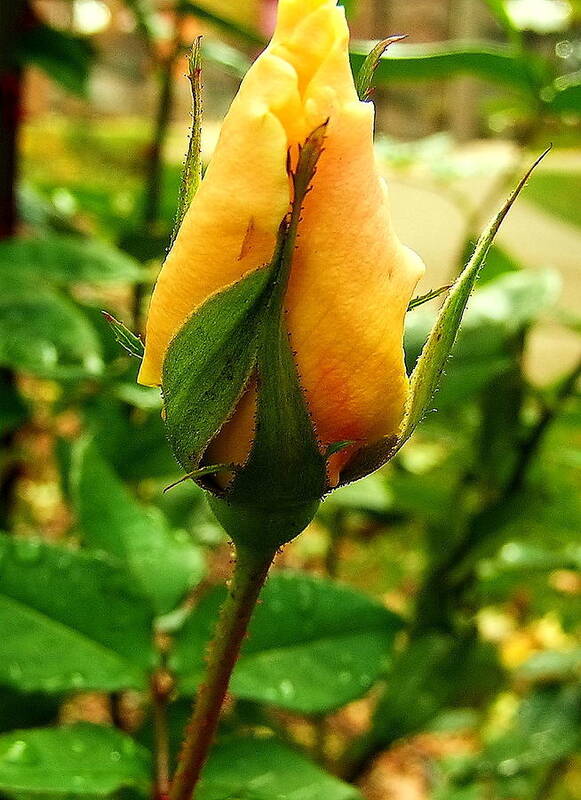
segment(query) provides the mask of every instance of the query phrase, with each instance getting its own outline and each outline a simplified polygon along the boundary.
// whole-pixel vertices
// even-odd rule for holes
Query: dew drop
[[[131,739],[127,739],[122,742],[121,749],[124,754],[129,756],[135,754],[135,744]]]
[[[21,666],[18,662],[14,662],[8,666],[8,670],[9,676],[12,681],[18,681],[22,676],[23,670]]]
[[[25,765],[33,765],[39,762],[38,754],[30,744],[23,740],[15,740],[10,746],[3,757],[4,761],[10,764]]]
[[[280,682],[279,688],[280,694],[285,698],[290,698],[294,696],[295,692],[295,688],[293,684],[290,680],[286,679]]]
[[[73,672],[69,677],[70,684],[75,688],[82,688],[85,684],[85,677],[79,672]]]
[[[498,772],[503,776],[507,777],[511,777],[515,775],[519,770],[519,761],[515,758],[510,758],[501,762],[498,767]]]
[[[120,761],[122,756],[120,751],[111,751],[110,756],[110,760],[115,763]]]
[[[58,675],[53,677],[49,677],[43,680],[42,683],[44,690],[48,692],[52,692],[61,689],[61,679]]]
[[[352,678],[352,676],[350,672],[346,671],[343,671],[338,674],[338,682],[344,685],[350,682]]]

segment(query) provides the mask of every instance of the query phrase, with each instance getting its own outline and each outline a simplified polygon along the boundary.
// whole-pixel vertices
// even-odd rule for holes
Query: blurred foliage
[[[200,800],[347,799],[362,797],[355,785],[380,752],[397,752],[403,740],[455,741],[456,749],[429,758],[426,796],[439,800],[567,800],[581,797],[575,762],[581,727],[581,586],[578,367],[548,387],[530,383],[524,354],[542,322],[561,323],[559,275],[552,269],[533,270],[496,245],[489,255],[434,405],[413,439],[388,468],[329,496],[309,532],[287,550],[265,591],[232,683],[233,696],[199,793]],[[9,797],[144,797],[150,794],[156,737],[151,712],[160,701],[167,712],[173,749],[181,737],[188,705],[197,687],[220,598],[228,548],[199,491],[191,482],[163,491],[181,475],[165,441],[158,392],[135,385],[138,362],[120,347],[100,309],[106,309],[131,331],[139,333],[144,302],[171,234],[180,184],[180,165],[161,162],[172,93],[152,143],[143,120],[50,119],[27,122],[21,142],[20,233],[0,243],[0,497],[2,501],[0,562],[0,792]],[[533,146],[553,135],[577,138],[581,112],[578,65],[566,74],[553,49],[516,28],[507,3],[487,0],[505,41],[395,45],[382,56],[374,81],[380,85],[472,75],[488,82],[518,113],[511,122],[522,150],[496,184],[492,204],[503,198]],[[0,57],[0,72],[35,63],[70,93],[86,94],[96,50],[89,39],[36,22]],[[445,194],[456,179],[485,173],[488,165],[459,163],[446,136],[411,143],[381,142],[380,153],[395,169],[424,171]],[[183,1],[173,21],[198,18],[228,42],[209,36],[203,57],[239,75],[263,36],[199,4]],[[541,212],[579,228],[581,182],[577,173],[550,165],[532,178],[525,197]],[[127,0],[162,90],[183,50],[181,42],[166,60],[160,56],[160,18],[148,0]],[[434,319],[433,303],[408,313],[405,362],[412,371]],[[148,162],[159,158],[154,219],[146,219]],[[470,255],[477,222],[468,213],[461,261]],[[371,47],[354,42],[353,65],[358,67]],[[365,718],[342,734],[358,708]],[[89,696],[93,713],[80,713]]]

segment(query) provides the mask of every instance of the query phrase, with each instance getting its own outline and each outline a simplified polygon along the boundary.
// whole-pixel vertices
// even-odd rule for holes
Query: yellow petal
[[[213,294],[270,261],[280,223],[288,209],[289,189],[286,167],[287,153],[287,134],[278,116],[298,102],[296,75],[290,66],[274,56],[266,55],[257,62],[247,76],[223,126],[214,157],[183,221],[176,240],[159,276],[152,298],[147,322],[145,355],[139,376],[140,382],[149,385],[160,384],[163,360],[169,342],[191,314]]]
[[[289,208],[290,194],[286,165],[287,152],[323,121],[329,118],[328,134],[311,193],[306,200],[286,302],[286,317],[301,381],[321,445],[347,440],[364,443],[398,431],[409,389],[403,359],[403,322],[410,298],[424,268],[420,258],[400,243],[391,227],[386,187],[377,169],[373,148],[373,106],[358,101],[349,63],[348,30],[343,9],[333,0],[279,0],[277,27],[271,43],[249,71],[226,119],[216,153],[162,271],[152,301],[147,331],[146,354],[140,377],[144,383],[159,383],[162,363],[168,343],[187,318],[207,297],[270,260],[279,224]],[[241,463],[250,449],[253,434],[256,390],[253,384],[210,448],[210,461]],[[336,482],[339,470],[352,453],[352,449],[333,455],[330,480]]]

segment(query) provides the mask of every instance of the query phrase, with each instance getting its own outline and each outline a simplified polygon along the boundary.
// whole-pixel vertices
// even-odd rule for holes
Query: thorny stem
[[[212,744],[230,679],[251,617],[275,555],[273,551],[253,552],[237,547],[234,573],[229,592],[221,611],[214,638],[209,648],[205,681],[199,690],[180,756],[176,773],[169,795],[170,800],[191,800]]]

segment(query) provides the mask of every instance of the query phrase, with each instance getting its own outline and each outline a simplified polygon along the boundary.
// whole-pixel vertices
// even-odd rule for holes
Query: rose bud
[[[153,294],[147,324],[145,353],[139,377],[142,384],[163,386],[169,345],[208,301],[272,262],[282,226],[296,198],[295,176],[299,152],[311,133],[325,125],[324,136],[307,192],[300,199],[302,205],[283,302],[282,324],[288,336],[304,403],[326,468],[325,491],[339,484],[341,470],[360,448],[396,433],[401,425],[409,389],[404,363],[403,344],[404,319],[412,293],[425,268],[417,255],[400,243],[391,224],[387,188],[377,166],[373,147],[374,105],[359,100],[349,63],[349,33],[343,9],[333,0],[279,0],[276,30],[269,45],[247,73],[224,121],[217,147],[162,269]],[[256,438],[257,392],[261,391],[260,369],[253,368],[237,391],[233,407],[227,409],[204,443],[203,452],[181,453],[180,462],[190,469],[213,464],[232,464],[234,472],[247,462]],[[223,490],[227,480],[224,471],[217,479]]]

